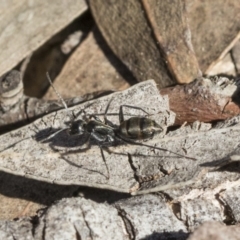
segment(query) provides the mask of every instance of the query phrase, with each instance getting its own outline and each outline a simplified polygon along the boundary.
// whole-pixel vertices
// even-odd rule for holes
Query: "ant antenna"
[[[51,86],[60,100],[61,100],[61,102],[65,109],[68,110],[67,104],[66,103],[62,97],[59,93],[54,86],[52,81],[48,72],[46,72],[46,75],[49,82]]]
[[[66,103],[62,97],[59,93],[54,86],[52,81],[48,72],[46,72],[46,75],[49,82],[54,91],[58,97],[61,101],[62,104],[67,111],[68,109],[67,105]],[[44,142],[50,139],[51,138],[52,138],[61,132],[69,128],[70,127],[67,127],[63,128],[57,131],[49,136],[40,142]]]

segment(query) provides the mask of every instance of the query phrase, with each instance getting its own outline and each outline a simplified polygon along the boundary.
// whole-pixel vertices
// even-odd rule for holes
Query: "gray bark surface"
[[[128,144],[123,143],[116,147],[109,147],[104,153],[106,160],[106,164],[104,163],[98,146],[95,142],[90,140],[91,148],[86,150],[86,136],[70,136],[65,132],[60,133],[48,140],[46,139],[56,131],[70,125],[69,124],[72,109],[76,115],[81,109],[85,109],[87,114],[93,114],[102,118],[109,100],[113,99],[109,107],[108,118],[113,124],[119,125],[119,109],[121,105],[126,104],[141,107],[151,115],[161,125],[166,122],[168,125],[174,121],[174,114],[168,111],[168,102],[167,97],[160,96],[153,82],[145,82],[122,92],[116,93],[112,95],[88,102],[70,109],[66,113],[66,110],[61,110],[45,116],[29,125],[1,136],[3,140],[0,145],[0,156],[2,160],[0,164],[0,169],[6,172],[48,182],[69,185],[73,184],[98,187],[108,189],[112,189],[122,192],[129,192],[131,187],[137,183],[134,177],[134,172],[129,163],[128,154],[142,155],[141,157],[147,161],[145,155],[153,149],[145,150],[143,146]],[[147,114],[142,111],[130,108],[125,110],[125,117],[130,116],[144,116]],[[108,179],[107,167],[110,173],[110,178]],[[152,145],[150,140],[147,144]],[[161,133],[158,138],[165,133]],[[161,155],[163,151],[159,151]]]
[[[168,205],[162,197],[150,195],[134,197],[133,198],[119,202],[113,205],[103,204],[99,204],[95,202],[81,198],[64,199],[49,208],[43,214],[39,214],[38,225],[30,227],[29,219],[24,219],[14,222],[0,222],[0,237],[9,236],[9,239],[39,239],[57,239],[61,240],[70,239],[141,239],[145,238],[150,239],[158,239],[165,236],[178,237],[178,239],[182,239],[188,235],[186,228],[183,222],[179,221],[171,210]],[[22,229],[20,238],[18,238],[20,229]],[[22,224],[25,223],[24,229]],[[29,233],[31,228],[32,234]],[[164,234],[165,231],[170,233]],[[158,216],[161,212],[161,217]]]

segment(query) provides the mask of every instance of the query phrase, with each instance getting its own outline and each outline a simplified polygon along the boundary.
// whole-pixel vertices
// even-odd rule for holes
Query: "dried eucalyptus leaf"
[[[161,87],[171,85],[174,83],[166,67],[165,61],[157,43],[152,33],[152,30],[147,21],[140,1],[109,1],[97,1],[89,1],[91,9],[97,24],[110,47],[114,52],[132,72],[138,81],[143,81],[150,78],[155,80],[159,85]]]
[[[191,82],[195,78],[201,76],[201,72],[198,65],[198,62],[195,55],[191,40],[191,32],[188,25],[187,15],[185,7],[185,2],[181,0],[177,1],[164,1],[142,0],[145,12],[149,20],[155,36],[160,47],[164,54],[164,57],[167,63],[167,67],[174,77],[178,83],[187,83]]]
[[[182,83],[191,81],[200,75],[200,71],[207,72],[211,67],[210,65],[230,46],[238,34],[239,28],[239,24],[237,20],[240,12],[239,5],[237,0],[232,0],[227,2],[219,1],[215,2],[185,1],[150,1],[146,0],[138,1],[129,1],[125,2],[108,0],[103,2],[94,0],[89,1],[92,12],[97,23],[103,35],[111,48],[115,53],[133,73],[138,81],[144,81],[145,79],[152,78],[156,80],[160,87],[168,86],[177,81]],[[172,76],[168,75],[171,71]]]
[[[1,35],[0,42],[1,53],[0,66],[0,76],[15,66],[23,59],[36,49],[56,33],[63,28],[79,15],[88,9],[85,1],[81,0],[76,1],[70,0],[61,2],[61,4],[57,4],[54,2],[32,1],[20,0],[22,1],[10,1],[12,2],[1,1],[0,6],[2,10],[0,24],[0,31]]]
[[[160,88],[166,86],[172,85],[172,82],[187,83],[200,76],[201,74],[191,41],[191,33],[187,21],[187,17],[185,9],[185,3],[182,1],[165,1],[161,2],[157,1],[132,1],[125,2],[97,1],[89,1],[95,19],[102,33],[110,46],[116,54],[134,74],[138,81],[143,81],[149,77],[155,79]]]

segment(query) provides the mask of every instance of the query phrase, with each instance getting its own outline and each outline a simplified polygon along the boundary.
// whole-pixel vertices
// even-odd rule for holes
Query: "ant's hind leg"
[[[180,158],[184,158],[189,159],[194,161],[198,160],[195,158],[186,156],[172,151],[167,149],[155,146],[153,146],[143,143],[134,141],[130,139],[127,139],[123,137],[119,136],[116,137],[116,138],[123,141],[124,142],[130,144],[142,146],[147,147],[151,149],[158,150],[174,154],[176,157]]]
[[[119,121],[121,124],[124,120],[123,107],[132,108],[133,109],[140,110],[147,114],[148,116],[149,114],[149,113],[145,111],[145,110],[140,107],[133,106],[129,105],[122,105],[120,106],[119,115]]]

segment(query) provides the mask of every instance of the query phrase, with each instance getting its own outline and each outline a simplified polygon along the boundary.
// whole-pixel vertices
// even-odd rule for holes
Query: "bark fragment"
[[[175,124],[180,125],[186,122],[195,122],[193,121],[209,122],[223,120],[240,114],[239,105],[239,100],[238,93],[239,91],[238,82],[229,79],[224,77],[216,77],[214,78],[200,78],[189,84],[184,86],[180,85],[168,88],[163,89],[159,90],[162,95],[168,95],[169,99],[170,109],[176,113],[176,117]]]

